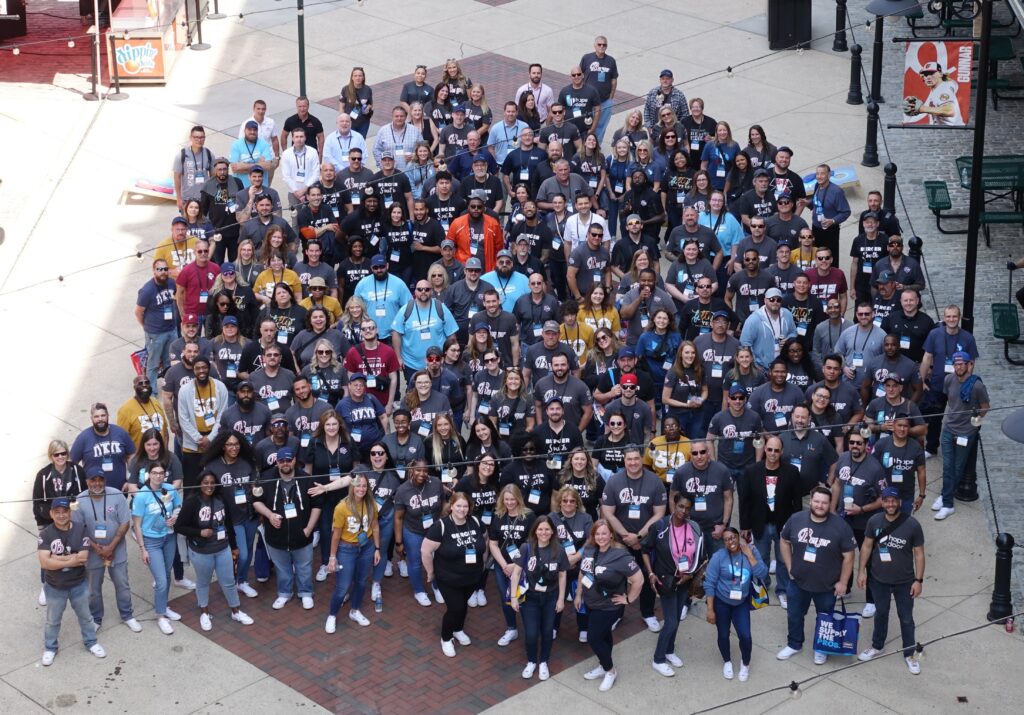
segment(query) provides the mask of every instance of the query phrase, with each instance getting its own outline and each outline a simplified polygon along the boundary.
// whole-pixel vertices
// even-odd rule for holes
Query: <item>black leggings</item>
[[[612,610],[589,610],[588,642],[599,661],[602,668],[606,671],[611,671],[614,667],[612,659],[613,635],[613,626],[623,617],[624,607],[618,607]]]
[[[441,635],[443,641],[451,641],[454,632],[463,631],[468,610],[468,601],[470,597],[477,589],[476,581],[469,585],[449,585],[435,575],[435,583],[440,591],[444,600],[446,610],[443,616]]]

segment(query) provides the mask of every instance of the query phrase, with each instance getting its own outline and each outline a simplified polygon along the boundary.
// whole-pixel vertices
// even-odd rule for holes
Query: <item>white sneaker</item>
[[[408,578],[408,565],[405,559],[399,561],[398,565],[399,569],[399,573],[400,577],[404,578]]]
[[[329,615],[326,620],[325,627],[325,633],[332,634],[336,632],[336,616]]]
[[[168,607],[165,608],[164,616],[168,619],[172,621],[180,621],[182,616]]]
[[[142,631],[141,625],[135,618],[131,618],[124,621],[125,625],[133,632],[138,633]]]
[[[518,638],[518,631],[515,629],[506,629],[503,635],[497,642],[498,646],[502,647],[506,646],[510,643]]]
[[[667,653],[665,656],[666,660],[670,665],[674,667],[679,668],[683,667],[683,660],[673,653]]]
[[[173,582],[174,585],[187,590],[195,590],[196,584],[191,580],[184,576],[181,580],[175,579]]]
[[[445,656],[452,658],[456,656],[456,653],[453,641],[451,640],[446,641],[442,640],[441,643],[442,651]]]
[[[662,629],[662,624],[656,619],[658,618],[652,616],[643,619],[649,631],[656,633]]]
[[[203,631],[212,631],[212,619],[210,615],[206,613],[202,613],[199,620],[200,626]]]
[[[931,506],[931,511],[938,511],[943,508],[943,500],[941,495],[936,498],[933,502]]]
[[[250,598],[254,598],[258,597],[258,593],[246,582],[241,582],[237,587],[238,591]]]
[[[473,608],[478,607],[478,602],[477,593],[475,590],[471,595],[468,600],[468,607]]]
[[[872,618],[876,613],[876,608],[875,604],[870,603],[866,603],[864,606],[861,614],[863,618]]]
[[[479,607],[485,607],[488,602],[484,590],[479,590],[476,592],[477,598],[477,602]]]
[[[545,681],[549,679],[550,675],[548,664],[544,662],[539,664],[538,676],[540,681]]]
[[[301,601],[303,609],[308,610],[313,609],[314,605],[314,599],[310,596],[301,596]]]
[[[232,612],[231,619],[244,625],[253,625],[254,621],[250,616],[240,610],[236,612]]]
[[[689,606],[683,605],[680,610],[679,621],[685,620],[688,616]]]
[[[777,567],[777,563],[774,559],[770,561],[769,572],[769,574],[774,575],[776,572]]]
[[[358,610],[351,610],[349,613],[349,619],[356,622],[361,626],[365,627],[370,625],[370,621]]]
[[[956,512],[954,507],[944,507],[939,509],[934,516],[934,520],[944,520]]]
[[[746,682],[749,677],[749,666],[741,664],[738,674],[738,680],[741,682]]]
[[[557,640],[558,632],[556,629],[553,629],[552,634],[552,641]]]
[[[671,666],[667,663],[662,663],[652,662],[652,668],[657,672],[663,676],[668,677],[674,677],[675,673]]]
[[[723,665],[723,677],[728,680],[733,679],[734,673],[733,664],[730,662],[725,662]]]
[[[371,588],[371,600],[376,601],[381,598],[381,588],[379,583],[373,581]]]
[[[291,597],[286,597],[280,596],[276,598],[272,604],[272,608],[276,610],[282,609],[291,599]]]
[[[318,582],[322,582],[326,581],[328,574],[327,565],[321,565],[318,570],[315,576],[315,580]]]
[[[163,634],[168,635],[172,635],[174,631],[169,620],[164,617],[159,617],[157,621],[158,627]]]
[[[595,680],[603,677],[606,673],[604,669],[599,665],[590,671],[586,672],[582,677],[586,680]]]
[[[924,454],[925,454],[926,459],[930,459],[936,456],[936,454],[926,450]]]
[[[440,604],[444,604],[444,599],[440,591],[435,586],[433,589],[434,596],[436,603]]]
[[[39,592],[38,599],[38,603],[41,607],[47,605],[47,601],[45,591],[45,587],[41,587]],[[52,653],[55,657],[55,652],[45,651],[44,654],[44,660],[46,653]],[[43,663],[46,665],[52,664],[53,657],[51,657],[49,663]]]
[[[588,631],[579,631],[578,642],[583,643],[588,643]]]
[[[826,663],[828,658],[827,654],[815,651],[813,660],[814,664],[818,665],[822,665]]]
[[[47,650],[43,654],[41,660],[41,664],[44,666],[48,666],[52,664],[56,656],[56,652]]]
[[[784,594],[778,594],[778,598],[780,606],[785,610],[789,609],[788,608],[788,597]]]
[[[536,664],[532,662],[528,662],[521,674],[523,679],[530,679],[533,675],[536,670]]]
[[[869,661],[876,657],[881,651],[874,648],[870,648],[861,652],[858,657],[860,661]]]
[[[776,656],[778,660],[787,660],[796,654],[800,652],[800,650],[791,648],[788,645],[782,649],[778,652]]]
[[[469,636],[463,631],[457,631],[453,633],[454,639],[458,641],[462,646],[467,646],[471,645],[471,640]]]
[[[99,643],[95,643],[94,645],[89,648],[89,650],[95,657],[100,658],[105,658],[107,654],[105,650]]]
[[[610,690],[613,686],[617,676],[617,672],[613,670],[605,673],[604,677],[598,689],[603,692]]]
[[[384,575],[386,577],[392,577],[394,572],[393,565],[390,561],[388,561],[385,568]]]
[[[921,668],[920,661],[914,656],[904,658],[910,672],[910,673],[915,675],[920,674]]]
[[[431,606],[430,600],[426,593],[422,592],[417,592],[419,593],[414,594],[414,598],[418,604],[422,606],[427,607]]]

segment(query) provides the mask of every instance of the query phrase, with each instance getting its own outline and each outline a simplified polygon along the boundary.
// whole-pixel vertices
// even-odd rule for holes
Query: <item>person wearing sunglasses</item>
[[[151,385],[156,384],[161,369],[165,370],[170,367],[170,345],[177,336],[176,327],[180,318],[174,298],[176,291],[176,282],[169,277],[169,262],[161,257],[152,261],[152,279],[139,288],[134,312],[136,320],[143,328],[148,358],[147,365],[147,376]]]
[[[811,282],[811,293],[820,299],[823,308],[827,309],[827,304],[833,297],[839,301],[840,316],[845,316],[847,310],[849,289],[844,273],[833,265],[834,255],[833,251],[826,247],[817,247],[815,254],[815,267],[805,271]]]
[[[851,261],[849,275],[849,282],[854,288],[857,302],[871,301],[873,292],[872,288],[873,268],[886,254],[887,239],[879,230],[879,216],[873,212],[868,212],[862,216],[863,231],[855,237],[850,250]]]
[[[729,388],[726,408],[712,418],[708,428],[707,439],[712,449],[711,458],[716,459],[728,468],[735,483],[740,478],[745,468],[762,457],[764,451],[753,444],[753,438],[763,433],[765,428],[760,414],[747,405],[747,391],[742,385],[734,383]],[[728,522],[723,518],[722,525]],[[715,538],[720,538],[720,533]]]
[[[791,312],[782,306],[783,292],[774,287],[766,289],[764,305],[757,309],[745,320],[739,341],[741,346],[749,346],[753,350],[756,364],[766,371],[772,362],[780,353],[781,347],[788,339],[797,337],[796,325]],[[748,251],[745,255],[745,260],[754,257],[753,251]]]
[[[724,299],[727,306],[736,313],[739,321],[745,323],[750,316],[764,309],[766,292],[775,288],[775,280],[767,271],[763,270],[759,250],[754,247],[749,247],[742,254],[742,270],[737,269],[729,279]],[[781,301],[781,290],[779,294]]]
[[[197,240],[195,244],[195,260],[182,268],[176,280],[175,300],[177,304],[179,314],[183,316],[187,314],[205,314],[208,300],[212,294],[214,281],[220,272],[220,266],[210,260],[211,256],[210,242],[203,240]]]
[[[857,304],[855,312],[855,323],[845,330],[835,344],[835,352],[844,357],[844,377],[856,386],[860,386],[864,380],[867,364],[878,359],[883,355],[883,347],[886,333],[874,323],[874,309],[868,301]]]
[[[719,451],[741,456],[742,451],[750,450],[751,462],[755,454],[747,439],[720,439],[714,442],[709,431],[709,440],[696,439],[689,443],[690,460],[676,469],[671,478],[670,503],[675,503],[676,494],[689,494],[692,505],[688,518],[693,519],[701,531],[704,549],[709,556],[723,547],[722,536],[726,525],[731,521],[735,503],[734,486],[730,467],[723,461],[715,460],[711,447],[717,443]],[[740,428],[746,425],[749,429],[743,430],[755,434],[758,430],[756,416],[744,409],[745,393],[742,400],[737,391],[737,398],[731,406],[729,423]],[[741,444],[741,452],[735,451],[737,442]],[[688,596],[682,607],[689,607]],[[685,618],[686,614],[684,610],[680,617]]]

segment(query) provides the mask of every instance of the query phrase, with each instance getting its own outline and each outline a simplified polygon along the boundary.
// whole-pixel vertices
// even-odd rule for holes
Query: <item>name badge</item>
[[[624,183],[620,181],[614,183],[613,188],[614,192],[621,195],[624,191]]]
[[[887,563],[892,561],[891,554],[886,547],[880,547],[879,552],[879,557],[881,561]]]
[[[275,395],[271,395],[266,399],[268,408],[272,411],[278,410],[280,405],[278,400]]]
[[[816,563],[816,547],[807,546],[804,552],[803,560],[810,563]]]
[[[387,312],[385,307],[377,307],[375,310],[375,317],[386,317]]]
[[[719,363],[714,363],[711,368],[711,378],[723,378],[723,366]]]
[[[894,470],[892,473],[892,483],[903,483],[904,479],[902,471]]]
[[[96,523],[94,527],[94,538],[98,540],[107,539],[107,528],[105,523]]]
[[[578,118],[582,117],[582,112],[581,108],[577,107],[573,107],[572,114],[573,114],[573,118]]]
[[[681,554],[677,562],[677,567],[679,572],[687,572],[689,569],[689,558],[685,554]]]
[[[506,547],[506,551],[510,559],[515,560],[520,559],[521,553],[517,545],[512,544]]]
[[[774,420],[777,427],[785,427],[787,423],[787,416],[783,413],[780,412],[775,414]]]
[[[797,469],[801,469],[802,465],[802,459],[799,457],[792,457],[790,460],[791,465]]]
[[[372,375],[367,375],[366,380],[366,384],[367,388],[371,389],[375,389],[377,386],[377,380],[376,376]]]
[[[433,519],[432,515],[428,514],[424,514],[422,517],[422,525],[424,529],[428,529],[433,523]]]
[[[808,327],[806,323],[797,323],[797,335],[802,337],[806,336],[807,332],[807,327]]]
[[[354,120],[358,119],[360,113],[358,108],[354,108],[349,112],[349,116]]]
[[[341,471],[339,467],[332,466],[329,471],[329,481],[335,481],[341,478]]]
[[[588,181],[588,184],[591,189],[596,189],[598,184],[598,180],[597,177],[590,177]]]
[[[432,336],[429,330],[420,330],[420,337],[421,341],[431,341]]]
[[[956,445],[962,447],[967,447],[969,443],[968,437],[964,436],[958,436],[956,439]]]
[[[522,167],[519,172],[519,177],[521,181],[529,181],[529,171],[528,167]]]
[[[296,175],[297,178],[304,178],[305,176],[305,171],[303,170],[297,170]]]
[[[732,588],[729,592],[729,599],[732,600],[737,600],[737,601],[742,599],[742,590],[737,588]]]
[[[431,427],[429,423],[422,421],[417,431],[418,435],[422,437],[426,437],[430,435],[431,431]]]
[[[279,344],[287,344],[288,340],[288,335],[287,331],[283,330],[278,330],[276,339]]]
[[[692,151],[696,151],[700,149],[700,144],[699,140],[691,140],[690,144],[690,148]]]
[[[354,206],[359,206],[361,203],[361,198],[358,192],[351,193],[351,204]]]
[[[529,495],[527,501],[531,504],[539,504],[541,497],[541,493],[539,489],[535,488],[530,490]]]
[[[698,512],[706,512],[708,507],[707,502],[705,496],[697,496],[694,505],[694,510]]]
[[[236,488],[234,495],[234,503],[237,505],[245,505],[247,501],[247,496],[245,490],[242,488]]]
[[[113,472],[113,462],[112,458],[108,457],[104,457],[102,460],[102,471],[107,472]]]
[[[875,397],[880,397],[884,396],[885,392],[884,385],[880,384],[876,387],[875,393]]]
[[[726,172],[724,166],[720,166],[717,170],[716,173],[716,177],[719,178],[725,178],[726,174]]]
[[[672,369],[672,361],[671,359],[667,359],[663,362],[662,366],[662,370],[668,371]]]
[[[481,517],[481,522],[485,525],[490,525],[493,519],[493,511],[484,511]]]
[[[291,503],[286,503],[284,506],[284,517],[287,519],[292,519],[297,517],[297,509],[295,505]]]
[[[361,531],[357,533],[357,542],[359,546],[365,545],[368,541],[368,537],[365,531]]]
[[[471,547],[467,547],[465,553],[465,564],[477,564],[477,554],[475,548]]]
[[[911,346],[910,336],[901,336],[899,340],[899,345],[900,349],[909,349]]]
[[[563,549],[567,555],[572,555],[576,553],[576,549],[574,543],[571,539],[566,539],[562,544]]]
[[[951,374],[954,372],[952,360],[948,357],[945,362],[944,371],[947,374]]]
[[[534,585],[534,590],[538,592],[542,593],[547,591],[547,586],[543,582],[539,581]]]
[[[165,307],[163,311],[163,316],[164,320],[173,320],[173,311],[171,307]]]
[[[641,510],[639,504],[631,504],[628,509],[628,518],[635,520],[641,518]]]
[[[227,535],[226,534],[226,528],[222,525],[218,525],[216,528],[216,540],[218,541],[225,540]]]
[[[603,270],[594,270],[592,276],[593,274],[593,283],[601,283],[603,278]]]
[[[583,574],[581,577],[581,583],[585,589],[589,589],[593,587],[594,582],[592,576],[589,574]]]
[[[227,378],[233,378],[237,377],[237,366],[235,362],[228,362],[225,368],[225,374]]]
[[[862,261],[862,267],[861,272],[867,274],[871,274],[873,267],[873,262],[868,261],[864,260],[866,261]]]
[[[855,352],[852,358],[852,363],[853,367],[858,368],[863,367],[864,363],[863,353]]]
[[[200,292],[199,297],[199,303],[205,305],[207,302],[209,296],[208,292],[204,290]]]
[[[735,439],[733,442],[733,450],[734,454],[743,454],[745,446],[743,439]]]
[[[451,484],[450,483],[454,482],[455,478],[457,474],[457,470],[452,467],[448,467],[442,471],[442,482]]]
[[[400,250],[392,250],[389,255],[390,262],[394,263],[398,263],[400,259]]]

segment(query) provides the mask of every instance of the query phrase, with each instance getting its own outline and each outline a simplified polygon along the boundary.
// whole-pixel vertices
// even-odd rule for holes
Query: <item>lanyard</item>
[[[305,172],[306,156],[306,152],[304,148],[300,156],[299,152],[294,152],[296,164],[298,170],[304,173]],[[302,162],[299,166],[299,159],[301,155]]]
[[[272,504],[272,510],[276,511],[277,500],[280,494],[280,489],[283,481],[285,484],[285,504],[291,504],[292,500],[291,496],[292,488],[295,484],[294,480],[287,482],[283,479],[279,479],[275,491],[274,500]],[[299,509],[303,509],[301,489],[297,489],[295,493],[296,493]]]
[[[347,153],[351,145],[352,139],[351,132],[347,138],[347,142],[343,146],[340,132],[336,137],[339,147],[343,153]]]
[[[404,151],[406,132],[407,134],[407,127],[403,132],[401,142],[398,141],[396,137],[392,126],[390,130],[393,142],[393,147],[398,148],[396,147],[401,146]]]
[[[197,158],[190,146],[189,151],[193,159],[194,168],[197,173],[202,171],[204,168],[205,150],[201,148],[199,155],[200,158]]]
[[[865,337],[864,342],[861,348],[861,352],[865,350],[868,342],[872,333],[872,329],[868,329],[867,334]],[[856,334],[853,338],[853,344],[854,352],[857,352],[856,339]]]
[[[167,511],[162,499],[163,498],[158,497],[151,487],[147,483],[147,488],[150,492],[154,500],[158,505],[164,519],[167,519]]]
[[[254,142],[251,149],[247,140],[243,140],[246,149],[248,153],[251,160],[255,162],[256,159],[254,154],[258,144],[258,142]]]
[[[670,521],[669,525],[670,537],[672,544],[672,549],[673,553],[678,552],[683,554],[690,532],[690,528],[688,523],[684,521],[683,528],[683,539],[681,547],[675,536],[675,527]]]
[[[95,508],[95,500],[90,497],[90,504],[94,517],[94,521],[99,521],[99,517],[96,515]],[[106,507],[106,502],[107,496],[106,491],[104,491],[103,498],[103,505],[101,513],[105,516],[107,512]]]

